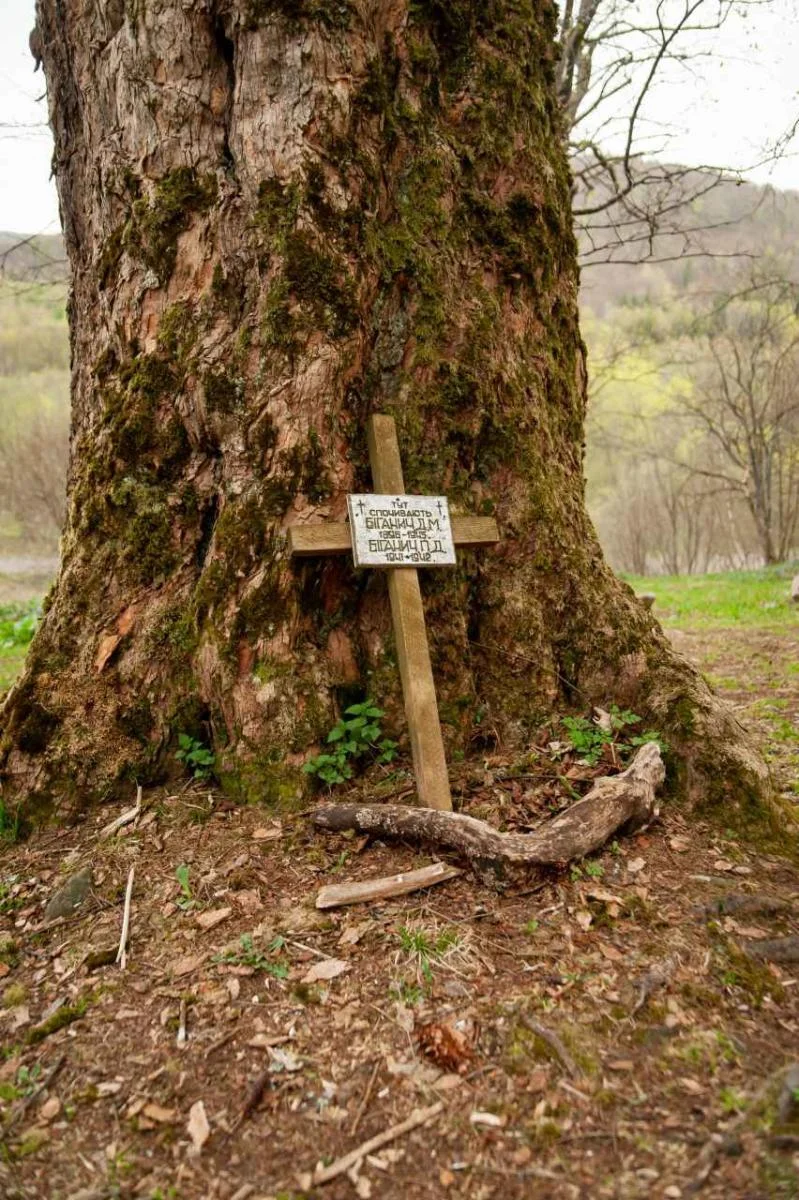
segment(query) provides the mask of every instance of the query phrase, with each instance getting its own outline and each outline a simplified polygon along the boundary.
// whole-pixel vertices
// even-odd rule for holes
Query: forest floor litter
[[[307,816],[231,806],[223,796],[196,783],[189,788],[146,792],[138,812],[106,832],[136,801],[90,812],[83,823],[0,849],[0,1196],[65,1200],[141,1197],[157,1200],[440,1197],[644,1198],[799,1197],[799,961],[757,956],[757,943],[794,944],[799,934],[799,872],[793,862],[665,802],[654,825],[562,870],[531,869],[489,879],[458,859],[417,846],[314,831]],[[781,792],[796,802],[799,638],[789,630],[765,632],[671,632],[767,741]],[[455,806],[498,827],[522,833],[587,789],[608,762],[589,767],[544,745],[521,768],[489,750],[452,769]],[[417,870],[441,859],[464,869],[433,887],[345,908],[316,909],[321,889]],[[92,880],[71,914],[46,924],[43,913],[56,892],[89,865]]]

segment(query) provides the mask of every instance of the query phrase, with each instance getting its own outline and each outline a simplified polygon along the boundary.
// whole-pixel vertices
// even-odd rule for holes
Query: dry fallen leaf
[[[282,828],[279,826],[273,826],[271,827],[260,827],[254,830],[252,834],[252,839],[258,841],[278,840],[282,835]]]
[[[262,906],[259,892],[255,889],[242,889],[232,893],[232,898],[242,909],[246,913],[252,914],[258,911]]]
[[[302,979],[303,983],[309,984],[322,981],[332,980],[350,969],[349,964],[342,960],[336,959],[326,959],[311,966]]]
[[[218,909],[207,911],[196,916],[196,924],[202,929],[206,931],[213,929],[227,919],[232,910],[229,906]]]
[[[585,910],[580,910],[575,915],[575,919],[579,927],[584,931],[588,931],[592,923],[593,919],[590,913]]]
[[[614,947],[606,943],[599,943],[599,950],[604,957],[610,961],[615,962],[623,962],[625,958],[624,954]]]
[[[122,641],[121,635],[116,633],[107,633],[102,635],[99,642],[95,660],[95,668],[98,673],[101,673],[107,663]]]
[[[283,1071],[290,1073],[299,1071],[302,1067],[302,1063],[300,1059],[289,1050],[278,1047],[273,1048],[269,1047],[270,1061],[270,1070]]]
[[[149,1102],[144,1105],[141,1111],[143,1116],[151,1121],[159,1123],[171,1123],[175,1120],[177,1115],[176,1110],[166,1108],[154,1102]]]
[[[47,1099],[41,1106],[38,1112],[38,1118],[46,1123],[50,1122],[58,1115],[61,1110],[61,1103],[58,1097],[54,1096]]]
[[[176,978],[189,974],[198,969],[205,961],[207,955],[204,954],[186,956],[178,960],[174,965],[172,969],[172,975]]]
[[[284,1043],[289,1040],[288,1035],[269,1035],[262,1032],[257,1032],[246,1043],[248,1047],[259,1049],[267,1049]]]
[[[191,1107],[187,1127],[187,1131],[191,1139],[195,1151],[198,1155],[210,1135],[210,1127],[202,1100],[198,1100]]]
[[[373,921],[368,920],[359,924],[353,924],[345,925],[338,940],[340,945],[356,945],[364,935],[373,925]]]
[[[626,866],[628,873],[635,874],[644,869],[646,865],[646,859],[639,857],[629,861]]]
[[[15,1031],[25,1025],[30,1023],[30,1013],[27,1005],[22,1004],[8,1010],[8,1015],[11,1020],[11,1030]]]

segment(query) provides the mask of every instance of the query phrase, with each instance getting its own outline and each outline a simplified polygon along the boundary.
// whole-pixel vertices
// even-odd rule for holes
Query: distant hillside
[[[799,192],[778,190],[746,183],[721,183],[690,207],[682,224],[698,231],[690,235],[690,247],[686,254],[686,239],[673,235],[655,238],[651,259],[638,263],[591,266],[582,269],[581,298],[584,307],[602,319],[624,299],[645,298],[654,301],[663,296],[688,291],[712,291],[721,286],[733,267],[745,263],[747,257],[774,257],[779,259],[783,272],[799,280]],[[705,255],[695,256],[696,244],[709,252]]]

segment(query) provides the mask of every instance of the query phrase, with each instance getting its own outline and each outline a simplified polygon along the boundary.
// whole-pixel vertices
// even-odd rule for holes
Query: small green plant
[[[277,979],[284,979],[288,977],[289,970],[288,965],[285,961],[271,961],[269,957],[254,946],[253,934],[244,934],[240,936],[238,949],[225,951],[215,957],[214,961],[220,963],[245,966],[258,970],[263,971]],[[282,937],[276,937],[270,944],[269,949],[271,953],[282,951],[286,943]]]
[[[315,775],[330,787],[345,782],[353,777],[353,763],[369,755],[379,764],[390,764],[396,756],[397,743],[383,735],[380,720],[386,714],[368,699],[361,703],[352,705],[345,710],[344,718],[340,718],[327,737],[326,744],[331,748],[309,760],[303,767],[305,773]]]
[[[175,755],[176,760],[184,765],[196,780],[209,780],[213,773],[215,765],[215,754],[200,741],[184,733],[180,733],[178,737],[179,747]]]
[[[30,1067],[20,1065],[13,1082],[8,1082],[0,1085],[0,1100],[8,1102],[29,1096],[34,1092],[42,1072],[41,1065],[37,1063]]]
[[[17,878],[16,876],[12,876],[5,880],[0,880],[0,915],[6,915],[13,912],[24,903],[24,897],[13,894],[13,886]]]
[[[405,953],[416,965],[426,983],[430,983],[432,979],[431,961],[439,959],[449,950],[458,946],[460,939],[455,930],[446,929],[437,935],[431,935],[425,930],[412,929],[403,925],[398,931],[400,946]]]
[[[733,1114],[742,1111],[745,1106],[746,1102],[745,1098],[733,1088],[729,1087],[724,1087],[720,1090],[719,1099],[723,1111],[727,1114]]]
[[[8,842],[12,843],[17,841],[19,837],[19,814],[17,809],[12,813],[6,806],[1,797],[0,800],[0,841]]]
[[[0,649],[11,649],[22,646],[27,646],[33,638],[40,616],[40,604],[37,600],[23,604],[15,604],[0,606]]]
[[[196,902],[193,896],[189,880],[189,867],[184,863],[177,867],[175,873],[176,879],[180,887],[181,895],[176,901],[177,906],[184,911],[188,911],[196,906]]]
[[[527,921],[522,928],[524,933],[528,935],[534,934],[539,928],[539,923],[537,919],[532,919]]]
[[[605,871],[601,863],[593,861],[587,861],[584,865],[585,874],[591,878],[603,878]]]
[[[419,985],[405,981],[402,981],[391,986],[390,992],[391,996],[407,1007],[413,1007],[421,1003],[424,998],[424,991]]]
[[[630,727],[641,724],[642,718],[630,710],[620,710],[617,705],[611,705],[608,714],[608,720],[602,724],[584,717],[564,717],[561,722],[565,730],[571,748],[585,765],[593,766],[599,761],[606,746],[612,745],[624,749],[635,748],[650,742],[657,742],[662,751],[666,749],[666,742],[656,731],[647,730],[635,735],[629,732]]]

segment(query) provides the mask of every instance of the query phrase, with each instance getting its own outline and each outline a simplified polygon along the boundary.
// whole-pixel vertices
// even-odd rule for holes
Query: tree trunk
[[[541,0],[148,0],[144,3],[37,0],[55,150],[55,169],[72,272],[72,443],[62,569],[22,676],[1,716],[3,789],[36,816],[164,776],[181,732],[213,744],[223,782],[243,797],[288,801],[302,791],[301,765],[346,702],[367,692],[399,715],[398,684],[384,579],[343,559],[295,562],[287,557],[284,532],[292,523],[345,518],[347,491],[370,489],[364,422],[373,410],[397,417],[408,491],[448,494],[455,512],[497,515],[503,538],[496,550],[462,554],[456,571],[427,572],[422,579],[446,738],[467,750],[477,736],[520,747],[554,714],[599,703],[633,707],[667,736],[685,781],[706,803],[735,798],[749,806],[766,792],[766,771],[735,720],[666,641],[654,619],[605,565],[583,504],[582,445],[587,377],[577,318],[577,273],[567,168],[553,83],[555,7]]]

